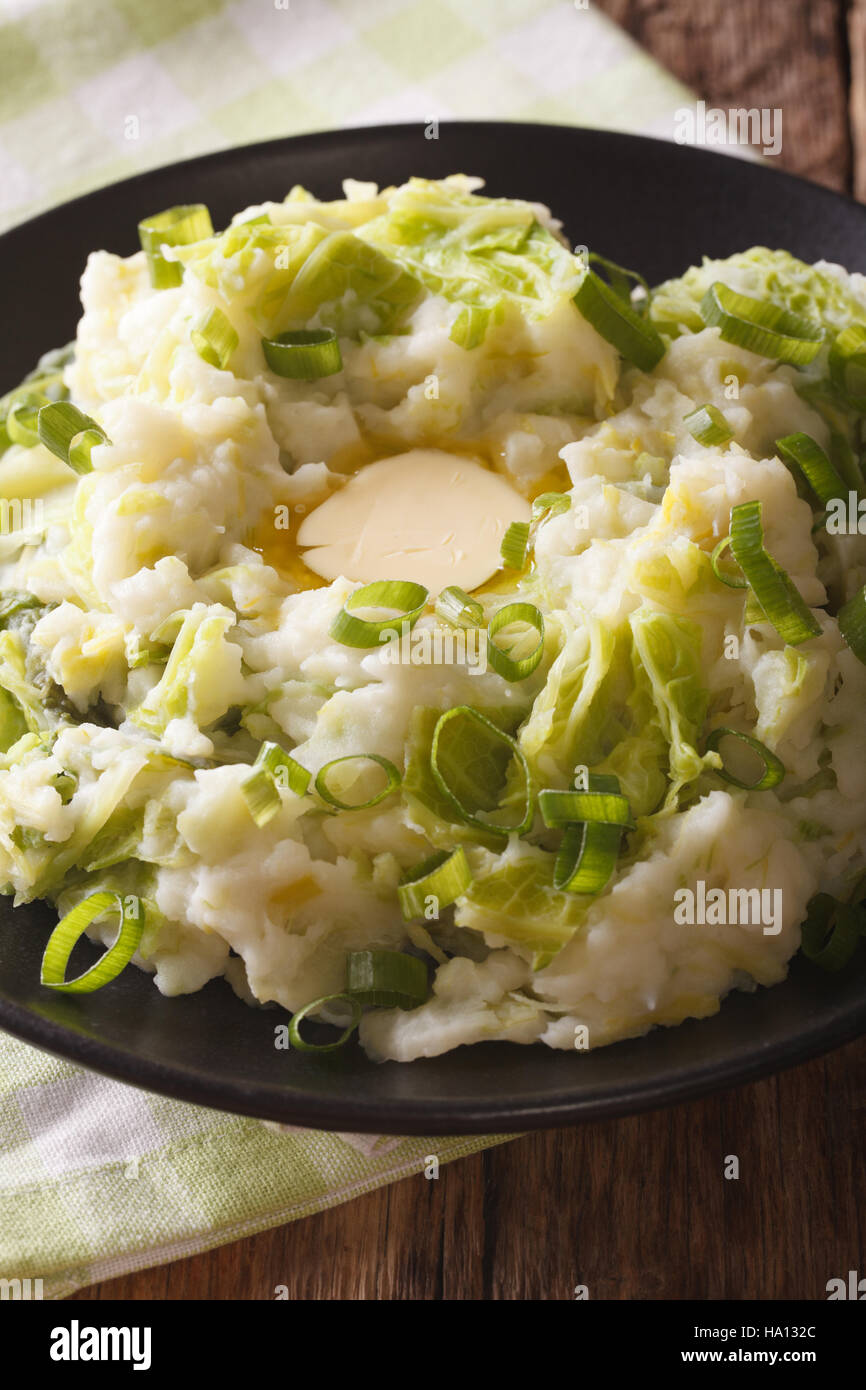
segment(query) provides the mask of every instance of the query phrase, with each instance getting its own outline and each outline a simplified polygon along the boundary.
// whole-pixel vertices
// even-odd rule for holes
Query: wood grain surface
[[[866,1147],[866,1039],[849,1047],[771,1079],[674,1109],[624,1120],[529,1136],[442,1169],[437,1182],[414,1177],[327,1212],[173,1265],[104,1283],[75,1296],[80,1299],[272,1299],[277,1286],[286,1285],[292,1299],[572,1299],[576,1285],[586,1285],[591,1299],[824,1299],[827,1280],[866,1268],[862,1160]],[[866,199],[866,0],[594,0],[711,105],[783,108],[781,165],[795,172]],[[739,1178],[725,1178],[726,1158],[739,1159]]]
[[[863,1201],[862,1156],[866,1147],[866,1042],[862,1041],[773,1078],[670,1110],[566,1130],[541,1132],[444,1167],[434,1182],[417,1175],[329,1211],[190,1259],[102,1284],[76,1295],[77,1299],[274,1299],[276,1286],[285,1285],[291,1299],[453,1300],[460,1299],[572,1300],[577,1285],[585,1285],[590,1299],[822,1299],[829,1279],[866,1271],[866,1213]],[[739,1178],[725,1177],[732,1155],[739,1161]]]
[[[853,190],[853,168],[862,164],[860,192],[866,191],[866,110],[859,113],[856,125],[849,118],[849,96],[854,95],[851,80],[856,76],[858,105],[866,100],[863,44],[866,37],[866,2],[848,3],[844,0],[596,0],[597,5],[622,25],[665,66],[713,106],[782,109],[783,141],[778,163],[789,170],[842,191]],[[853,63],[848,30],[857,32],[858,62]]]

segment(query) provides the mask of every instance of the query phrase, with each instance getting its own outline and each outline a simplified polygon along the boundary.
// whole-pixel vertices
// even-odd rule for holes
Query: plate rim
[[[12,223],[0,230],[0,241],[67,210],[79,207],[109,191],[138,187],[172,173],[218,164],[223,160],[269,152],[276,155],[283,148],[326,144],[336,139],[363,141],[386,133],[400,137],[418,133],[424,121],[406,121],[377,125],[351,126],[340,129],[321,129],[226,147],[189,156],[181,160],[153,166],[97,186]],[[467,120],[439,121],[439,129],[457,135],[501,129],[530,132],[549,132],[555,137],[564,134],[579,138],[599,139],[624,145],[638,143],[677,158],[717,161],[723,166],[733,159],[739,168],[762,178],[768,176],[833,201],[839,201],[866,214],[866,205],[849,195],[770,163],[766,156],[761,160],[728,153],[706,146],[681,143],[656,136],[599,127],[549,122]]]
[[[820,1057],[866,1034],[866,994],[856,1004],[830,1021],[817,1022],[779,1044],[759,1048],[744,1057],[738,1055],[702,1063],[683,1074],[672,1073],[653,1084],[643,1086],[638,1097],[628,1091],[628,1080],[599,1095],[577,1100],[567,1089],[534,1103],[454,1101],[447,1119],[425,1113],[424,1105],[413,1099],[358,1101],[349,1092],[338,1099],[254,1083],[244,1085],[168,1066],[66,1027],[0,997],[0,1028],[13,1036],[48,1053],[125,1084],[186,1103],[256,1119],[324,1130],[408,1136],[509,1134],[609,1120],[683,1104],[769,1077]],[[219,1098],[232,1090],[231,1109]],[[390,1062],[383,1065],[401,1067],[413,1063]],[[521,1044],[503,1043],[493,1045],[516,1048]],[[61,1034],[62,1048],[56,1046],[55,1035]],[[606,1053],[622,1044],[607,1044]],[[692,1019],[695,1026],[710,1020]],[[622,1039],[631,1044],[641,1038]],[[757,987],[769,991],[779,986]],[[461,1047],[449,1055],[460,1056]]]
[[[410,1135],[514,1134],[535,1129],[560,1127],[665,1108],[761,1079],[822,1055],[866,1034],[866,991],[861,998],[777,1043],[696,1064],[685,1073],[673,1071],[633,1093],[627,1079],[602,1094],[582,1097],[566,1087],[530,1103],[429,1099],[425,1105],[411,1098],[358,1100],[349,1092],[335,1099],[326,1093],[286,1091],[266,1084],[219,1079],[201,1072],[174,1067],[67,1027],[0,996],[0,1028],[22,1041],[115,1080],[188,1103],[249,1117],[329,1130]],[[276,158],[295,149],[311,150],[339,142],[360,147],[374,138],[417,138],[421,121],[312,131],[221,148],[150,168],[88,190],[5,228],[0,235],[0,249],[73,209],[83,209],[112,193],[144,189],[168,177],[218,169],[221,164],[262,156]],[[726,165],[735,159],[740,178],[781,181],[799,194],[856,210],[866,226],[866,207],[850,196],[773,165],[698,146],[630,132],[556,123],[497,120],[440,121],[440,132],[459,137],[504,131],[612,145],[650,148],[671,162]],[[447,1106],[447,1120],[438,1113]]]

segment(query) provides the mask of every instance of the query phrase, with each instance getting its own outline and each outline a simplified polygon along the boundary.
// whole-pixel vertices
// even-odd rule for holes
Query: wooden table
[[[862,1200],[862,1167],[866,1144],[866,1039],[776,1078],[672,1110],[564,1131],[538,1133],[444,1168],[435,1183],[416,1176],[325,1213],[166,1267],[111,1281],[85,1291],[79,1298],[268,1299],[283,1284],[294,1299],[572,1299],[576,1284],[586,1284],[591,1298],[805,1299],[826,1297],[826,1282],[855,1268],[866,1274],[866,1220]],[[866,199],[866,0],[594,0],[711,105],[783,108],[781,165],[805,176]],[[739,1179],[724,1177],[728,1155],[739,1157]]]

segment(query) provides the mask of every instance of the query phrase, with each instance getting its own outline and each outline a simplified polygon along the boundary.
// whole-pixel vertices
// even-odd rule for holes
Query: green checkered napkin
[[[546,121],[671,135],[674,110],[691,96],[590,5],[568,0],[246,0],[6,0],[0,8],[0,228],[103,183],[204,151],[312,130],[396,122],[478,118]],[[427,1154],[446,1162],[500,1141],[502,1137],[405,1139],[286,1130],[157,1097],[80,1070],[0,1034],[0,1279],[41,1279],[44,1297],[60,1297],[91,1282],[167,1262],[324,1209],[398,1178],[422,1173]]]

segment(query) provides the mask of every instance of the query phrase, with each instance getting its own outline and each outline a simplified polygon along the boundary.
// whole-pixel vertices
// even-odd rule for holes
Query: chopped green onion
[[[430,758],[431,772],[440,790],[460,820],[490,834],[506,837],[511,833],[523,834],[531,827],[533,816],[531,775],[526,757],[517,742],[479,711],[470,706],[456,706],[442,714],[434,727]],[[490,813],[499,810],[500,797],[481,781],[485,761],[496,766],[505,782],[507,767],[515,758],[523,776],[524,792],[520,821],[516,824],[502,825],[482,818],[479,811]],[[467,745],[461,741],[461,733],[465,736],[467,723],[472,732]],[[447,747],[449,736],[453,743],[450,755]],[[465,721],[463,730],[453,721]]]
[[[762,507],[758,500],[735,505],[731,510],[730,532],[732,553],[761,606],[765,615],[786,643],[798,645],[812,637],[820,635],[821,627],[787,574],[765,550],[763,544]]]
[[[582,822],[600,823],[625,829],[635,829],[627,797],[620,793],[601,790],[558,790],[546,789],[538,793],[538,808],[547,827],[562,827]]]
[[[529,543],[529,534],[530,528],[528,522],[514,522],[509,525],[501,542],[500,552],[505,567],[521,570],[525,567]]]
[[[287,378],[307,380],[315,380],[341,371],[343,366],[337,334],[331,329],[285,331],[271,339],[263,337],[261,341],[264,354],[269,367],[277,375]]]
[[[63,917],[54,930],[46,946],[41,965],[41,983],[60,992],[75,993],[88,993],[99,989],[119,976],[137,950],[143,933],[145,914],[141,900],[135,896],[121,897],[114,892],[100,891],[82,900]],[[65,971],[72,951],[86,928],[113,908],[119,912],[120,924],[116,939],[95,964],[82,974],[70,981],[65,981]]]
[[[622,836],[622,827],[601,822],[583,822],[567,826],[554,864],[553,885],[555,889],[577,894],[598,895],[607,884],[615,868]]]
[[[208,364],[220,369],[225,369],[239,343],[238,334],[224,312],[219,307],[214,307],[200,318],[191,330],[190,336],[194,347],[201,358]]]
[[[301,797],[306,793],[311,777],[311,773],[274,742],[264,742],[261,747],[249,775],[241,782],[240,788],[253,819],[258,827],[266,825],[280,809],[282,804],[278,788],[285,787]]]
[[[183,269],[180,263],[167,260],[162,254],[162,247],[186,245],[211,237],[213,233],[213,226],[208,208],[203,204],[177,205],[141,221],[138,226],[140,242],[146,254],[152,286],[157,290],[177,286],[182,282]]]
[[[830,456],[833,464],[839,474],[847,484],[848,489],[859,493],[863,491],[864,480],[859,461],[845,435],[836,431],[831,431],[830,442]]]
[[[548,492],[538,496],[532,503],[532,516],[535,521],[543,516],[554,516],[563,514],[570,509],[571,501],[570,497],[566,494],[554,492]]]
[[[311,1053],[332,1053],[343,1047],[360,1023],[363,1010],[361,1002],[343,993],[324,996],[312,1001],[293,1014],[289,1024],[288,1033],[290,1043],[295,1050]],[[328,1044],[315,1044],[305,1041],[300,1034],[300,1023],[312,1011],[317,1010],[323,1005],[335,1001],[345,1002],[351,1010],[351,1019],[344,1031],[336,1041]]]
[[[290,1044],[297,1050],[310,1053],[332,1053],[343,1047],[358,1026],[365,1006],[408,1009],[415,1008],[426,1001],[429,991],[427,966],[423,960],[405,953],[385,950],[350,952],[347,958],[347,986],[344,992],[321,997],[307,1004],[293,1015],[288,1030]],[[350,1021],[338,1039],[330,1044],[315,1044],[305,1041],[300,1034],[300,1024],[308,1014],[327,1003],[345,1003],[351,1011]]]
[[[482,626],[484,619],[484,611],[482,605],[458,586],[449,586],[437,596],[434,608],[436,615],[453,626],[465,628]]]
[[[588,268],[574,299],[578,309],[591,326],[627,360],[644,371],[650,372],[664,356],[665,344],[657,330],[647,321],[609,285],[604,282],[595,272]]]
[[[842,637],[848,646],[861,663],[866,664],[866,586],[863,587],[838,612],[837,619]]]
[[[762,760],[763,770],[755,781],[749,782],[743,781],[727,771],[724,767],[717,769],[717,774],[730,784],[746,790],[768,789],[781,783],[786,775],[786,770],[780,759],[760,741],[749,735],[727,727],[720,727],[711,732],[706,741],[706,751],[718,751],[719,745],[724,738],[731,737],[739,741],[754,752]]]
[[[706,403],[684,416],[684,422],[692,435],[699,444],[710,447],[728,442],[733,436],[733,431],[722,412],[712,403]]]
[[[616,865],[624,827],[595,820],[567,824],[554,866],[553,885],[557,890],[581,894],[596,895],[606,886]],[[619,779],[612,775],[589,773],[587,790],[592,793],[620,794]]]
[[[721,565],[721,559],[731,542],[731,537],[729,533],[721,539],[715,547],[711,556],[711,566],[717,579],[728,587],[744,589],[748,587],[748,581],[741,575],[736,575],[723,569]]]
[[[408,921],[415,917],[424,917],[427,900],[432,897],[436,899],[437,911],[450,905],[465,893],[472,880],[472,876],[463,846],[452,851],[442,850],[426,859],[404,874],[397,891],[404,918]]]
[[[830,347],[828,362],[831,379],[848,403],[860,411],[866,411],[866,326],[853,322],[836,336]]]
[[[429,599],[429,590],[414,581],[380,580],[362,586],[349,597],[331,625],[330,636],[345,645],[358,648],[377,647],[395,631],[395,624],[408,623],[409,630],[421,615]],[[396,610],[398,616],[374,620],[358,618],[355,612],[359,608],[384,608]]]
[[[807,916],[802,926],[802,953],[813,963],[829,971],[841,969],[850,961],[864,932],[864,919],[862,911],[850,903],[839,902],[827,893],[819,893],[808,903]]]
[[[749,590],[746,597],[746,601],[744,606],[743,621],[745,626],[755,625],[769,621],[753,591]]]
[[[629,305],[633,304],[632,291],[635,286],[643,290],[645,298],[641,301],[642,307],[640,312],[644,312],[644,307],[648,307],[651,297],[651,291],[648,281],[639,273],[623,267],[595,252],[590,252],[586,259],[590,265],[594,264],[602,266],[607,274],[609,287]]]
[[[796,432],[776,440],[775,447],[785,463],[797,466],[808,482],[821,504],[826,507],[833,499],[845,496],[848,488],[824,451],[812,437],[803,432]]]
[[[128,666],[130,670],[136,669],[154,664],[158,665],[166,663],[171,653],[171,648],[163,644],[156,644],[152,646],[142,647],[132,656],[128,660]]]
[[[766,301],[740,294],[721,282],[713,282],[701,301],[700,312],[706,325],[719,327],[723,339],[758,355],[795,365],[804,365],[812,361],[824,342],[824,333],[820,325]]]
[[[37,424],[40,406],[25,399],[14,402],[5,419],[5,428],[11,442],[30,449],[40,442]]]
[[[78,787],[78,779],[77,775],[62,769],[51,778],[51,783],[60,796],[63,805],[69,804]]]
[[[543,616],[534,605],[523,602],[514,602],[496,611],[490,621],[487,634],[487,655],[489,663],[498,674],[510,682],[523,681],[535,670],[542,658],[545,632]],[[516,659],[504,651],[493,640],[496,634],[513,623],[524,623],[535,629],[539,639],[529,654],[524,657]]]
[[[382,756],[371,753],[346,755],[330,761],[321,768],[315,778],[315,788],[322,800],[338,810],[366,810],[379,804],[399,786],[402,780],[400,772],[392,762]],[[335,796],[328,787],[328,774],[333,768],[346,763],[364,761],[375,763],[386,773],[386,782],[383,788],[365,801],[357,803],[343,801]]]
[[[411,1009],[425,1002],[429,992],[427,964],[421,959],[401,952],[386,950],[365,950],[349,953],[347,963],[347,997],[365,1006]]]
[[[110,442],[98,423],[68,400],[43,406],[38,412],[38,429],[39,439],[52,453],[70,466],[76,473],[83,474],[92,470],[91,453],[93,447]]]

